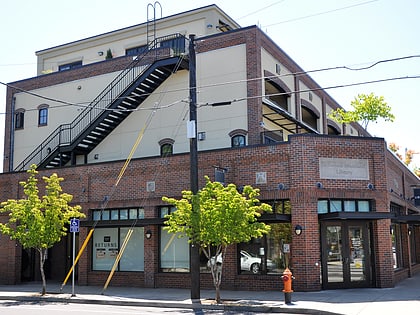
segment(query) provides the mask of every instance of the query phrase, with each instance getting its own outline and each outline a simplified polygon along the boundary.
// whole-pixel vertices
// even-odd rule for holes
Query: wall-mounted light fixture
[[[98,51],[98,55],[101,56],[103,56],[104,52],[102,51]]]
[[[412,226],[408,227],[408,235],[411,236],[412,232],[412,227],[410,227]]]
[[[145,234],[146,239],[151,239],[152,235],[152,231],[151,230],[147,230]]]
[[[367,187],[369,190],[373,190],[374,189],[374,185],[372,183],[368,183],[367,186]]]
[[[393,225],[390,225],[390,234],[393,235],[394,233],[394,229]]]
[[[281,190],[285,190],[286,188],[285,184],[281,183],[278,184],[278,189]]]
[[[322,189],[323,188],[323,184],[321,182],[317,182],[316,185],[317,188]]]
[[[95,160],[98,160],[99,158],[99,154],[95,154],[94,157]]]
[[[51,152],[51,148],[49,146],[47,149],[47,153],[50,154]]]
[[[296,225],[295,228],[295,234],[299,236],[300,235],[302,234],[303,228],[301,225]]]

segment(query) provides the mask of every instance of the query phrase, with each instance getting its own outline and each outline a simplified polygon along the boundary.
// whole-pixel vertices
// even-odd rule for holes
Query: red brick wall
[[[323,198],[373,199],[376,211],[387,212],[389,207],[389,193],[387,189],[387,178],[385,145],[383,139],[304,135],[290,136],[290,141],[270,146],[259,146],[203,152],[199,153],[199,186],[204,186],[204,176],[209,175],[213,179],[214,165],[227,168],[226,180],[239,186],[248,184],[261,189],[260,199],[290,199],[292,207],[292,226],[298,224],[304,227],[302,235],[292,237],[292,270],[295,276],[294,290],[319,290],[321,286],[320,279],[320,239],[316,200]],[[180,154],[167,158],[149,158],[132,160],[117,187],[113,189],[124,161],[58,168],[54,170],[41,171],[41,175],[49,175],[54,172],[65,179],[62,183],[63,190],[74,196],[74,203],[80,204],[87,215],[89,209],[99,209],[105,196],[110,196],[108,208],[119,207],[144,206],[146,218],[151,219],[157,216],[156,206],[162,205],[161,196],[180,197],[180,192],[189,187],[189,154]],[[159,248],[158,239],[159,227],[149,223],[144,230],[152,229],[153,237],[145,242],[145,273],[117,272],[109,285],[125,285],[145,287],[189,287],[189,274],[160,273],[158,269]],[[375,220],[371,232],[375,240],[374,246],[376,275],[375,284],[380,287],[393,286],[394,274],[392,266],[391,240],[389,230],[390,220]],[[365,181],[320,179],[318,165],[320,157],[364,158],[369,160],[370,179]],[[282,284],[280,275],[238,275],[236,264],[236,247],[232,246],[226,259],[222,287],[228,289],[267,290],[278,290]],[[0,263],[0,283],[12,283],[20,280],[20,251],[5,236],[1,236]],[[80,284],[103,285],[109,275],[105,272],[91,272],[91,247],[90,243],[79,261],[78,280]],[[27,178],[25,173],[0,174],[0,200],[22,197],[22,191],[16,183]],[[255,172],[267,171],[267,184],[255,185]],[[202,288],[212,288],[211,275],[203,274],[201,278]],[[146,182],[156,180],[156,191],[151,193],[146,192]],[[81,228],[79,247],[87,235],[87,228]],[[284,183],[288,189],[283,191],[278,190],[278,183]],[[366,189],[369,181],[375,184],[375,190]],[[317,189],[315,182],[323,183],[324,189]],[[0,219],[5,221],[4,214]]]

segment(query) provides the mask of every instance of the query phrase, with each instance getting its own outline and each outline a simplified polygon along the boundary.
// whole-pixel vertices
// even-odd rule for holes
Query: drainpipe
[[[12,172],[13,170],[14,150],[14,141],[15,121],[15,105],[16,97],[12,96],[11,108],[10,127],[10,137],[9,156],[9,172]]]

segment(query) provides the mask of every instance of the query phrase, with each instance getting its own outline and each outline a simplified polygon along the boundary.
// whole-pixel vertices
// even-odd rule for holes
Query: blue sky
[[[242,26],[257,25],[265,32],[298,64],[306,71],[346,66],[354,69],[373,66],[365,70],[331,70],[311,73],[311,77],[323,88],[355,84],[351,86],[327,89],[328,93],[346,109],[350,109],[350,103],[358,93],[372,93],[385,98],[397,120],[392,123],[382,121],[369,125],[368,130],[372,135],[385,138],[388,143],[395,142],[400,146],[402,153],[405,147],[416,151],[414,164],[420,167],[420,99],[418,95],[420,88],[420,78],[408,78],[420,75],[420,1],[414,0],[268,0],[251,1],[247,0],[214,1],[194,0],[187,1],[159,0],[163,17],[215,3]],[[2,45],[0,52],[0,82],[7,83],[36,76],[36,51],[129,26],[145,22],[147,18],[147,5],[155,1],[123,0],[118,1],[104,0],[76,0],[68,1],[46,0],[16,0],[3,3],[0,13],[0,38]],[[4,120],[5,87],[0,85],[0,155],[2,157]],[[389,80],[381,83],[359,84],[378,80]]]

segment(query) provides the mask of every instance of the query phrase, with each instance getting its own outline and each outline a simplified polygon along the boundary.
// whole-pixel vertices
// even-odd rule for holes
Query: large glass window
[[[290,253],[292,233],[291,224],[289,223],[270,223],[271,231],[267,235],[261,238],[253,240],[247,243],[241,243],[238,247],[238,259],[239,273],[244,274],[281,274],[285,268],[291,266]]]
[[[161,227],[160,234],[160,268],[162,272],[189,272],[189,247],[188,238],[185,237],[179,238],[179,234],[169,233]]]
[[[93,235],[92,269],[93,270],[101,270],[110,271],[113,266],[123,243],[130,228],[126,227],[127,228],[96,228]],[[144,227],[134,227],[131,235],[124,252],[117,267],[116,271],[144,271]]]

